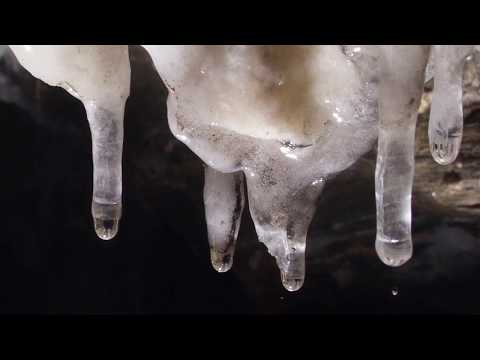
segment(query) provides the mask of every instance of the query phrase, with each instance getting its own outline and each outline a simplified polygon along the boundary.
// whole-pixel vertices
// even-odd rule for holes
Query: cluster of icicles
[[[411,196],[414,171],[414,143],[417,113],[425,80],[434,75],[435,85],[429,128],[429,136],[432,155],[439,164],[448,164],[454,161],[459,151],[462,135],[462,83],[464,63],[476,58],[477,46],[426,45],[394,45],[252,46],[144,45],[168,90],[168,120],[171,132],[205,162],[204,204],[213,267],[220,272],[228,271],[232,265],[235,246],[247,190],[250,210],[259,239],[276,259],[284,287],[291,292],[300,289],[305,279],[305,256],[307,232],[315,211],[315,204],[327,180],[346,169],[378,143],[376,175],[377,233],[375,247],[379,257],[388,266],[401,266],[412,256],[411,222]],[[94,178],[92,209],[96,233],[104,240],[112,239],[117,232],[121,215],[123,119],[125,103],[130,91],[130,68],[128,46],[12,45],[11,49],[21,64],[34,76],[53,86],[61,86],[84,104],[92,135]]]

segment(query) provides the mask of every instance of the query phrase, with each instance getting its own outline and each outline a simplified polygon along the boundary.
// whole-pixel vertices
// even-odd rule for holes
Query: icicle
[[[275,257],[278,266],[280,270],[282,285],[289,291],[297,291],[302,287],[305,277],[305,255],[307,232],[316,209],[316,201],[325,184],[325,180],[321,178],[312,182],[309,186],[289,187],[296,181],[287,181],[273,177],[269,179],[277,184],[273,185],[265,182],[261,177],[253,176],[247,176],[247,183],[250,211],[260,241],[265,244],[270,254]]]
[[[211,262],[214,269],[220,272],[225,272],[231,269],[235,250],[235,246],[240,225],[245,202],[244,187],[244,176],[241,172],[226,174],[219,172],[208,166],[205,167],[204,202],[207,228],[210,247]]]
[[[429,138],[431,153],[436,162],[440,164],[445,165],[452,163],[458,155],[461,145],[463,129],[463,103],[462,99],[463,91],[463,76],[465,61],[468,55],[473,52],[473,46],[469,45],[436,45],[432,47],[435,54],[435,75],[433,96],[429,122]]]
[[[67,90],[71,95],[81,100],[85,107],[92,135],[93,167],[94,165],[92,211],[97,236],[105,240],[111,239],[116,235],[121,214],[122,179],[122,166],[123,122],[125,102],[129,95],[130,87],[130,67],[127,46],[67,45],[10,45],[12,50],[21,64],[34,76],[53,86],[60,86]]]
[[[85,105],[92,135],[92,142],[93,164],[94,169],[93,184],[92,214],[96,233],[102,240],[110,240],[117,234],[122,208],[122,158],[123,136],[123,126],[124,104],[119,104],[111,109],[103,108],[92,102]]]
[[[429,46],[393,46],[383,46],[381,54],[381,72],[379,96],[379,126],[378,149],[376,172],[377,231],[376,246],[377,254],[384,263],[391,266],[400,266],[410,259],[412,255],[411,222],[411,199],[414,171],[415,131],[417,116],[417,112],[423,89],[425,68],[428,57]]]

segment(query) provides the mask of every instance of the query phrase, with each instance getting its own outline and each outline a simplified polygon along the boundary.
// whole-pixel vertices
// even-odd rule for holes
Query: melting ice
[[[10,47],[23,67],[27,69],[32,75],[52,86],[61,86],[73,96],[79,99],[84,105],[91,131],[94,174],[93,185],[92,213],[97,235],[104,240],[109,240],[116,235],[121,215],[122,177],[123,120],[125,103],[130,91],[130,66],[127,46],[65,45],[11,45]]]
[[[327,180],[348,167],[371,148],[379,135],[379,152],[376,175],[378,224],[376,248],[381,260],[392,266],[401,265],[410,258],[412,250],[410,231],[410,203],[413,174],[413,143],[417,110],[422,92],[425,69],[429,53],[429,46],[145,46],[170,92],[168,103],[169,124],[174,135],[192,149],[212,170],[207,168],[205,180],[205,196],[212,260],[217,269],[228,268],[231,264],[239,219],[237,207],[242,206],[243,189],[237,172],[244,172],[251,213],[259,239],[276,259],[285,288],[292,291],[301,288],[305,275],[305,248],[307,232],[315,211],[315,204]],[[214,213],[209,210],[211,201],[225,196],[223,210]],[[225,266],[217,265],[223,255]],[[232,219],[227,224],[224,218]],[[225,189],[220,193],[214,189]]]
[[[246,197],[259,239],[276,259],[283,284],[288,291],[298,290],[304,282],[306,241],[308,229],[316,208],[316,202],[328,180],[351,165],[377,143],[378,149],[376,171],[377,235],[375,247],[381,261],[390,266],[402,266],[412,255],[411,222],[411,197],[414,169],[414,143],[417,114],[425,78],[436,78],[429,132],[433,156],[438,163],[447,164],[455,159],[460,145],[463,117],[461,97],[463,64],[474,50],[473,46],[380,45],[274,46],[225,46],[144,45],[168,90],[168,120],[171,131],[205,162],[204,201],[212,265],[219,272],[228,271],[232,266],[235,246]],[[24,46],[11,46],[21,64],[35,76],[51,85],[61,86],[83,102],[92,133],[94,176],[92,210],[97,233],[103,240],[115,236],[121,213],[121,159],[123,135],[123,110],[129,93],[130,71],[127,46]]]

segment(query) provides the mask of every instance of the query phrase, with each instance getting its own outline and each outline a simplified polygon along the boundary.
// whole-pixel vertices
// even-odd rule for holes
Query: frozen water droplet
[[[118,231],[119,224],[119,220],[117,219],[102,219],[94,218],[94,222],[96,234],[102,239],[105,240],[109,240],[113,239],[116,235]]]
[[[10,47],[19,61],[31,74],[52,86],[61,86],[73,96],[83,102],[86,111],[92,138],[93,172],[93,200],[92,212],[94,219],[95,229],[99,237],[106,240],[113,238],[118,230],[118,223],[121,214],[122,172],[123,124],[125,102],[129,95],[130,89],[130,65],[127,45],[28,45],[27,47],[14,45]]]
[[[411,227],[411,209],[412,193],[415,163],[415,132],[418,110],[423,88],[423,76],[428,58],[429,46],[410,46],[394,45],[385,47],[383,65],[386,71],[392,73],[380,82],[379,93],[379,130],[377,160],[375,180],[377,213],[377,236],[375,245],[378,256],[387,265],[395,267],[403,264],[411,258],[412,254]]]
[[[214,249],[210,249],[210,251],[211,263],[213,267],[217,272],[222,273],[229,271],[231,269],[233,262],[233,258],[232,254],[226,253],[221,253],[217,251]]]
[[[92,214],[94,221],[95,230],[98,236],[99,237],[104,240],[110,240],[115,237],[118,231],[119,225],[119,221],[121,217],[121,204],[104,204],[98,203],[94,201],[92,204]]]
[[[382,262],[389,266],[396,267],[400,266],[407,262],[412,256],[413,249],[411,239],[400,241],[393,241],[389,239],[377,238],[375,247],[378,255]]]
[[[205,169],[204,200],[205,212],[210,248],[210,255],[213,268],[217,271],[222,273],[228,271],[232,266],[235,247],[245,202],[244,187],[244,175],[241,173],[221,173],[206,165]]]
[[[433,157],[436,162],[442,165],[447,165],[454,162],[459,153],[462,139],[463,125],[463,76],[466,57],[473,51],[472,45],[433,45],[435,56],[435,79],[429,124],[429,135],[430,149]]]
[[[391,292],[393,296],[397,296],[399,294],[399,290],[398,287],[393,287],[391,291]]]
[[[448,165],[454,162],[457,157],[460,150],[461,144],[461,135],[454,137],[447,134],[443,135],[431,135],[431,151],[433,159],[440,165]]]
[[[302,287],[304,282],[304,278],[302,277],[303,278],[292,277],[292,275],[287,272],[282,271],[281,273],[281,277],[282,283],[285,289],[288,291],[292,292],[297,291]]]

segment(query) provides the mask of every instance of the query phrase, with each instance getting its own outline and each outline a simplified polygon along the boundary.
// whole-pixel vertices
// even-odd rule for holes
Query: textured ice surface
[[[432,156],[438,163],[444,165],[452,163],[456,158],[459,152],[462,138],[463,128],[463,79],[464,67],[467,57],[473,53],[474,46],[470,45],[434,45],[432,48],[435,55],[435,76],[433,97],[429,123],[429,137]]]
[[[122,182],[122,170],[123,120],[125,103],[130,91],[130,66],[127,46],[119,45],[106,46],[88,45],[11,45],[10,47],[21,64],[34,76],[52,86],[61,86],[72,95],[82,101],[85,107],[91,131],[94,173],[93,186],[92,213],[97,234],[101,239],[108,240],[116,235],[121,214]]]
[[[245,202],[245,186],[248,196],[249,208],[259,239],[276,259],[284,287],[290,291],[298,290],[304,282],[307,232],[316,208],[316,202],[328,180],[351,165],[378,141],[376,173],[377,234],[375,248],[381,260],[387,265],[400,266],[412,256],[411,221],[411,198],[414,170],[414,143],[417,114],[424,83],[434,77],[435,86],[429,133],[434,159],[445,165],[455,159],[460,145],[463,118],[462,105],[462,79],[464,62],[475,48],[478,54],[471,58],[479,66],[478,46],[435,46],[433,52],[430,45],[376,45],[270,46],[144,45],[168,89],[168,121],[173,134],[197,154],[205,163],[204,201],[212,264],[218,272],[228,271],[232,265],[235,246]],[[121,162],[123,131],[123,112],[130,85],[130,71],[127,46],[23,46],[11,46],[21,64],[35,76],[51,85],[62,86],[85,105],[92,134],[94,169],[94,189],[92,209],[98,235],[105,240],[115,236],[121,212]]]
[[[345,169],[371,148],[376,138],[377,110],[376,101],[375,56],[371,47],[355,46],[145,46],[169,91],[168,106],[169,124],[174,135],[192,149],[213,170],[207,169],[205,194],[212,193],[212,183],[222,178],[217,172],[229,173],[243,171],[245,175],[250,211],[259,239],[276,259],[285,288],[293,292],[302,286],[305,275],[305,252],[307,232],[316,208],[315,203],[323,188],[327,178]],[[226,222],[221,218],[236,219],[234,189],[234,178],[230,175],[229,189],[223,192],[229,200],[223,211],[212,213],[212,205],[206,200],[221,196],[217,194],[205,197],[210,244],[224,244],[223,251],[233,245],[236,230],[236,220]],[[219,266],[214,255],[214,267],[221,271],[230,265]]]

